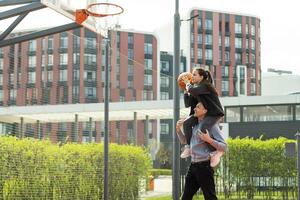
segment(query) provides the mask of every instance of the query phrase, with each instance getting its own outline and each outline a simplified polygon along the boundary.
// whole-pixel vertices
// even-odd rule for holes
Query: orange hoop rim
[[[86,9],[85,8],[85,12],[90,16],[97,17],[103,17],[110,16],[119,15],[124,12],[123,6],[122,8],[120,5],[119,5],[111,3],[95,3],[88,5]],[[116,7],[120,9],[120,11],[115,13],[105,13],[107,14],[96,13],[89,10],[92,7],[96,5],[108,5]]]

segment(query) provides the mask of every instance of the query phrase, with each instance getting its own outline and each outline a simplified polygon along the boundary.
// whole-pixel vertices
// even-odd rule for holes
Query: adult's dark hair
[[[204,69],[200,67],[195,67],[194,70],[196,70],[200,76],[203,76],[203,78],[201,82],[199,83],[203,84],[203,83],[207,85],[209,90],[217,95],[218,95],[218,94],[213,84],[213,79],[210,72],[209,71]]]

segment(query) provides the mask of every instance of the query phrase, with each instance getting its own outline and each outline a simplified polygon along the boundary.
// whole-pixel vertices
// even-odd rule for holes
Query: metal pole
[[[144,143],[145,147],[148,147],[148,143],[149,133],[149,115],[146,115],[145,123],[144,138]]]
[[[137,112],[134,112],[133,128],[134,140],[134,145],[137,145],[138,144],[138,140],[137,127]]]
[[[78,114],[75,114],[74,131],[75,129],[74,134],[74,142],[78,143],[76,142],[78,142],[78,131],[79,133],[78,128]]]
[[[105,96],[104,100],[105,108],[105,114],[104,118],[105,122],[104,139],[104,200],[108,200],[108,193],[109,195],[108,186],[108,153],[109,129],[109,70],[110,72],[109,63],[110,45],[109,41],[110,37],[110,33],[108,30],[108,38],[106,38],[106,42],[105,51],[106,54],[105,59]]]
[[[89,117],[89,142],[92,143],[93,134],[92,129],[92,117]]]
[[[295,136],[296,136],[297,142],[297,162],[298,178],[298,200],[300,200],[300,134],[298,131]]]
[[[179,93],[179,89],[177,83],[177,78],[179,74],[180,60],[180,25],[179,4],[179,0],[175,0],[175,4],[176,4],[175,8],[174,21],[174,48],[173,69],[173,99],[174,103],[173,112],[173,158],[172,179],[173,185],[172,190],[173,200],[179,200],[180,196],[180,160],[179,156],[180,152],[180,147],[179,142],[177,138],[176,131],[176,123],[179,119],[180,114]]]

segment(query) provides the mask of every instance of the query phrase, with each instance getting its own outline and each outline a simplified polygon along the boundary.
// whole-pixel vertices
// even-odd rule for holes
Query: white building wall
[[[272,72],[263,72],[262,75],[262,84],[261,82],[262,90],[262,96],[279,95],[288,95],[294,93],[300,92],[300,75],[290,74],[280,74]]]

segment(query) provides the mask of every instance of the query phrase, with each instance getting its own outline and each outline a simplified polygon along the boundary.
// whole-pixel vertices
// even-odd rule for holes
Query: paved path
[[[148,191],[142,194],[141,195],[141,199],[143,199],[151,197],[167,196],[172,194],[172,177],[170,176],[159,176],[159,177],[154,179],[154,191]]]

